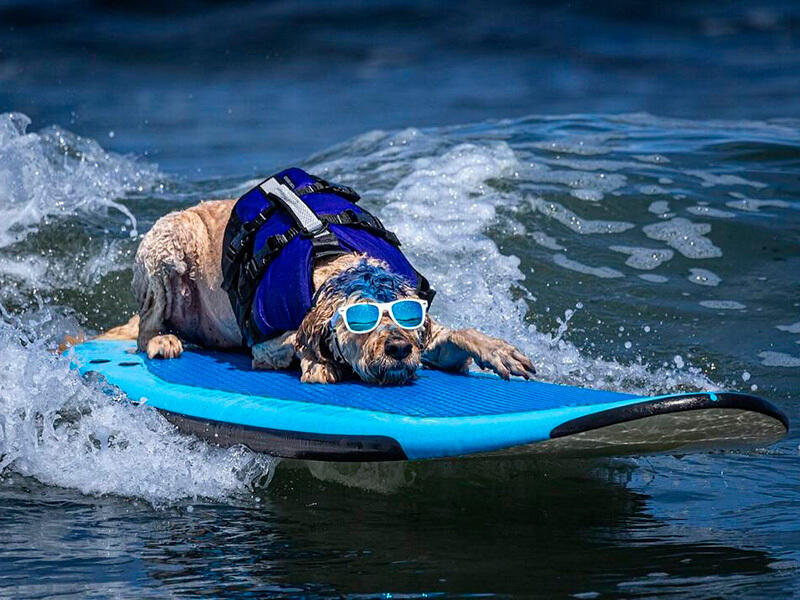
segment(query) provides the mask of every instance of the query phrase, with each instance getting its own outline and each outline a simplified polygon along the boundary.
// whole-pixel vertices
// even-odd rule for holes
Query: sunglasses
[[[401,328],[411,330],[419,328],[423,325],[428,304],[426,301],[418,299],[400,299],[391,302],[383,303],[369,302],[359,303],[341,307],[337,310],[337,314],[343,318],[346,327],[350,332],[358,334],[370,332],[377,328],[384,313],[388,312],[394,323]]]

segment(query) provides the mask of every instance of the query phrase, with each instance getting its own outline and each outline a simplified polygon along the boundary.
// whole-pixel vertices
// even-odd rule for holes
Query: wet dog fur
[[[341,319],[331,324],[338,307],[361,301],[385,302],[400,298],[416,298],[414,290],[404,279],[389,271],[382,261],[356,254],[347,254],[315,264],[313,274],[314,289],[319,291],[316,302],[297,329],[251,347],[253,367],[261,369],[287,369],[299,363],[302,381],[309,383],[334,383],[355,375],[366,382],[389,385],[402,384],[412,379],[421,365],[451,371],[466,371],[473,360],[480,367],[490,369],[507,379],[512,375],[529,378],[535,373],[532,363],[523,353],[508,343],[472,329],[452,330],[436,322],[428,314],[422,327],[414,330],[401,329],[385,314],[376,330],[363,334],[348,332]],[[246,349],[226,292],[222,288],[221,255],[224,230],[235,200],[207,202],[163,216],[143,238],[137,251],[133,269],[133,288],[140,311],[127,323],[103,333],[99,339],[136,339],[138,348],[152,358],[176,358],[182,353],[184,342],[220,349]]]

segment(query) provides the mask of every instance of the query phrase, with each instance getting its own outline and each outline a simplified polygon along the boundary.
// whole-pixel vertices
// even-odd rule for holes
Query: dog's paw
[[[306,383],[337,383],[340,379],[340,374],[337,368],[332,365],[321,363],[315,363],[302,369],[301,382]]]
[[[479,367],[492,370],[503,378],[507,380],[513,375],[529,379],[536,374],[535,368],[530,359],[514,346],[500,339],[487,337],[482,344],[475,358],[475,362]]]
[[[295,346],[295,333],[286,334],[275,340],[270,340],[255,345],[251,348],[252,358],[252,365],[253,369],[271,370],[288,369],[296,358],[297,354]]]
[[[149,358],[176,358],[180,356],[183,351],[182,343],[175,335],[169,334],[156,336],[149,340],[147,347],[147,354]]]

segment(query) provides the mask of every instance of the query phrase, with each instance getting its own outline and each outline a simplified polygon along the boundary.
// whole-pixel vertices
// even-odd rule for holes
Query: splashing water
[[[180,434],[153,409],[124,402],[121,395],[99,382],[87,383],[69,368],[69,359],[52,352],[53,341],[42,335],[42,331],[60,331],[74,324],[48,310],[25,318],[0,321],[0,419],[0,471],[8,469],[21,475],[34,477],[43,483],[78,489],[85,494],[112,494],[144,499],[156,505],[200,497],[220,499],[247,491],[252,484],[269,482],[275,461],[242,448],[219,449]]]
[[[115,200],[128,192],[149,190],[157,185],[156,171],[152,166],[104,151],[97,142],[80,137],[56,127],[51,127],[38,133],[27,133],[30,118],[20,113],[0,113],[0,249],[21,240],[39,224],[52,217],[61,217],[78,213],[87,218],[102,218],[110,208],[120,212],[127,218],[132,236],[136,234],[136,218],[125,206]]]

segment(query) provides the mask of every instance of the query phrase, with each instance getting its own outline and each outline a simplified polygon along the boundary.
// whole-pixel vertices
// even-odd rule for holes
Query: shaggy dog
[[[361,301],[386,302],[402,298],[416,298],[414,290],[405,279],[389,271],[384,262],[358,254],[346,254],[319,261],[314,265],[313,278],[316,300],[297,331],[288,332],[252,347],[253,367],[261,369],[286,369],[299,362],[302,382],[311,383],[334,383],[354,374],[366,382],[382,384],[401,384],[411,380],[421,365],[452,371],[465,372],[473,360],[479,367],[491,369],[507,380],[512,375],[530,378],[535,372],[532,362],[512,345],[472,329],[451,330],[426,317],[422,327],[410,330],[400,328],[384,313],[377,329],[358,335],[349,331],[341,320],[333,319],[340,307]],[[133,286],[140,312],[126,324],[102,334],[100,339],[137,339],[138,349],[150,357],[175,358],[182,354],[184,341],[210,348],[244,349],[244,342],[227,294],[222,288],[221,256],[224,231],[235,200],[206,202],[162,217],[144,237],[137,251],[133,271]]]

